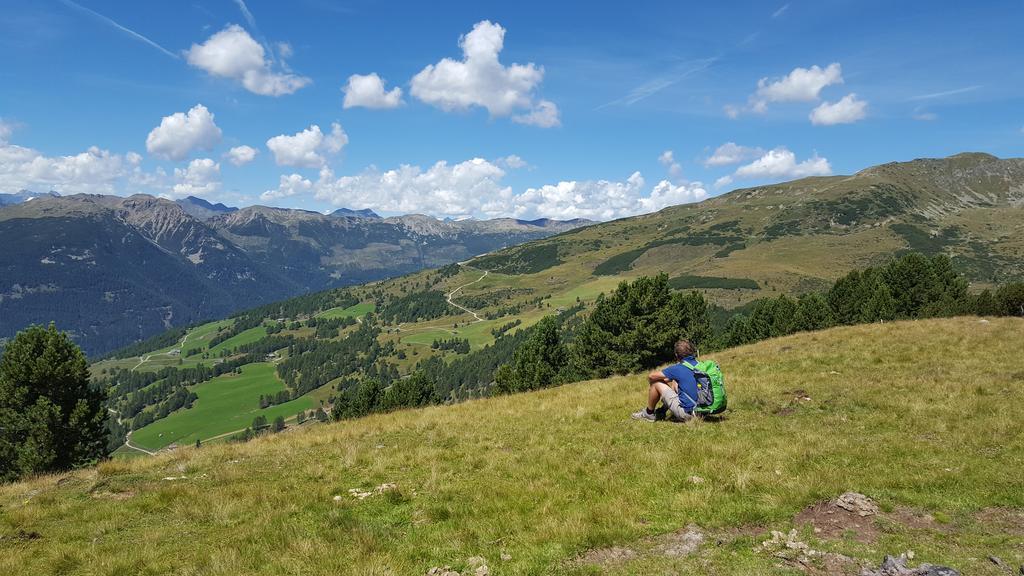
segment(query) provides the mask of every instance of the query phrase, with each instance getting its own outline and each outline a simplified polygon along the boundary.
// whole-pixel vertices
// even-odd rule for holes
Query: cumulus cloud
[[[291,94],[312,82],[309,78],[292,73],[286,69],[282,71],[276,71],[273,62],[268,59],[265,48],[240,26],[233,24],[214,34],[202,44],[194,44],[184,53],[189,64],[204,71],[213,76],[237,80],[249,91],[258,95],[277,96]],[[290,48],[281,51],[282,58],[291,52]]]
[[[247,145],[240,145],[230,149],[224,156],[229,162],[235,166],[241,166],[253,161],[258,153],[258,150]]]
[[[93,146],[81,153],[64,156],[47,156],[36,150],[0,141],[0,182],[7,193],[23,189],[42,191],[55,190],[64,194],[79,193],[109,194],[117,192],[125,180],[138,170],[139,154],[120,155]]]
[[[349,77],[346,85],[342,89],[345,95],[342,108],[363,107],[374,109],[385,109],[396,108],[402,104],[402,88],[396,87],[389,91],[385,91],[384,81],[375,73],[367,75],[354,74]]]
[[[462,61],[448,58],[427,66],[411,79],[411,94],[422,101],[446,111],[464,110],[477,106],[487,109],[492,117],[508,116],[520,111],[526,111],[512,118],[517,122],[545,127],[557,126],[559,122],[557,105],[545,100],[534,103],[534,91],[543,79],[544,68],[533,63],[504,65],[498,59],[503,47],[505,28],[488,20],[476,23],[470,32],[461,38],[459,43],[463,53]]]
[[[220,164],[209,158],[192,159],[187,168],[175,168],[174,175],[176,182],[171,189],[170,197],[179,198],[189,196],[208,196],[215,193],[220,189],[221,181]]]
[[[648,190],[641,174],[637,171],[624,181],[566,181],[527,189],[517,194],[502,181],[506,173],[501,160],[493,161],[475,158],[456,164],[441,161],[425,169],[407,164],[384,172],[373,166],[356,175],[338,177],[328,168],[322,169],[318,180],[311,185],[314,197],[333,205],[398,213],[427,213],[440,216],[459,217],[471,216],[532,218],[536,217],[610,219],[658,210],[670,205],[702,200],[708,196],[701,183],[676,184],[664,179]],[[282,178],[278,189],[266,193],[265,198],[284,197],[310,190],[308,183],[295,175]]]
[[[816,65],[808,69],[804,68],[795,68],[786,76],[774,81],[764,78],[759,80],[755,98],[767,102],[804,102],[817,100],[822,89],[833,84],[839,84],[843,82],[840,63],[832,63],[823,69]]]
[[[811,111],[809,117],[813,125],[830,125],[854,123],[866,117],[867,102],[857,98],[854,92],[833,103],[824,102]]]
[[[555,127],[561,124],[559,112],[556,105],[552,102],[545,100],[541,100],[533,109],[526,113],[512,116],[512,120],[517,123],[536,126],[544,128]]]
[[[733,142],[726,142],[718,147],[708,159],[704,161],[705,166],[720,166],[740,163],[758,157],[764,153],[763,149],[755,147],[748,147],[739,145]]]
[[[503,158],[499,158],[496,163],[506,168],[513,169],[520,169],[528,166],[528,163],[517,155],[513,154]]]
[[[299,194],[308,192],[313,188],[313,184],[310,180],[305,178],[298,174],[293,174],[280,176],[278,188],[274,190],[268,190],[262,193],[260,197],[263,201],[278,199],[293,196]]]
[[[729,103],[723,109],[727,117],[735,119],[745,110],[760,114],[765,113],[770,103],[787,102],[811,102],[819,100],[821,91],[828,86],[843,83],[841,65],[833,62],[824,68],[814,65],[809,68],[795,68],[787,75],[777,79],[761,78],[758,82],[756,92],[749,97],[745,109]]]
[[[203,104],[197,104],[186,113],[178,112],[162,118],[161,123],[148,134],[146,141],[147,151],[157,156],[172,160],[183,160],[195,149],[209,150],[220,141],[222,134],[221,129],[214,123],[214,116]]]
[[[339,123],[332,123],[332,129],[330,133],[325,135],[317,124],[312,125],[308,128],[291,136],[285,135],[278,135],[267,140],[266,144],[275,157],[275,162],[279,165],[299,167],[316,168],[324,166],[326,162],[326,155],[335,154],[341,150],[348,142],[348,138]]]
[[[675,179],[678,179],[682,177],[682,166],[674,159],[674,152],[671,150],[665,150],[658,158],[659,163],[665,166],[670,176]]]
[[[735,171],[734,178],[739,179],[788,179],[828,175],[832,173],[831,166],[827,159],[816,155],[801,162],[797,162],[795,154],[783,146],[769,151],[755,161],[740,167]]]
[[[315,198],[328,201],[335,205],[357,208],[371,207],[382,211],[408,213],[427,213],[453,217],[468,216],[480,212],[491,214],[500,212],[512,196],[511,188],[500,183],[506,172],[496,164],[480,157],[452,165],[442,160],[423,171],[419,166],[402,165],[395,169],[384,171],[371,167],[356,175],[336,178],[330,169],[323,169],[315,188]]]

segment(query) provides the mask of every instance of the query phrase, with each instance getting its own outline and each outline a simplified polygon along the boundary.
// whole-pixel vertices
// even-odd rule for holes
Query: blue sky
[[[42,0],[30,3],[1,0],[0,10],[0,177],[0,192],[53,189],[65,193],[152,193],[174,198],[192,194],[237,205],[262,204],[323,210],[339,207],[372,208],[384,214],[422,212],[440,216],[584,217],[604,220],[716,195],[738,187],[810,175],[851,173],[877,163],[974,151],[1019,157],[1024,146],[1024,43],[1020,42],[1023,2],[789,2],[701,3],[413,2],[402,4],[356,1],[298,0],[291,2]]]

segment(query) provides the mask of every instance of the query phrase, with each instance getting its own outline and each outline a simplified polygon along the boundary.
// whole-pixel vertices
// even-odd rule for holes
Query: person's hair
[[[686,339],[681,339],[674,344],[674,351],[677,361],[689,356],[696,356],[698,352],[697,348],[693,343]]]

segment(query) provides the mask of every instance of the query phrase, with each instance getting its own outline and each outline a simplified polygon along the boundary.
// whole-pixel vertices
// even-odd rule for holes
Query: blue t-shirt
[[[686,412],[692,413],[695,406],[695,402],[698,393],[696,381],[692,371],[681,363],[678,363],[662,369],[662,373],[668,378],[676,382],[678,386],[680,404]],[[683,361],[696,366],[697,360],[692,355],[683,359]]]

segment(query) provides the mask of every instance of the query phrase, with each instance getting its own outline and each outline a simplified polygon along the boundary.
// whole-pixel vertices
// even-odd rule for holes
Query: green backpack
[[[718,364],[712,360],[698,361],[696,365],[685,362],[680,363],[692,371],[696,380],[698,392],[697,398],[693,399],[696,406],[694,410],[694,414],[707,415],[719,414],[727,408],[727,398],[724,383],[724,376]]]

